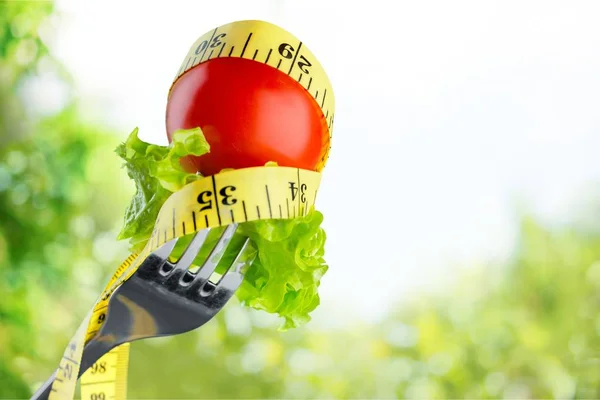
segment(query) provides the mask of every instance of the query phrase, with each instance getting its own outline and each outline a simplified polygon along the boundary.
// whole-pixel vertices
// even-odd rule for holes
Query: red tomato
[[[329,145],[329,136],[325,119],[321,110],[312,96],[297,82],[276,68],[255,61],[239,58],[218,58],[201,64],[188,71],[176,81],[171,91],[167,105],[166,124],[169,141],[174,130],[200,127],[211,147],[211,152],[198,158],[190,156],[183,163],[188,170],[199,171],[204,175],[212,175],[224,168],[239,168],[262,166],[267,162],[274,161],[280,165],[315,170]]]

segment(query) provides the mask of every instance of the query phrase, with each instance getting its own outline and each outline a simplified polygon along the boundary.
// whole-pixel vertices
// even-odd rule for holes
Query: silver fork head
[[[196,272],[191,272],[190,267],[200,251],[210,232],[210,228],[197,232],[180,257],[174,262],[168,261],[178,240],[176,238],[168,242],[152,253],[142,264],[135,275],[145,280],[162,286],[171,292],[184,297],[188,300],[218,309],[225,304],[241,284],[245,270],[254,260],[256,253],[249,244],[250,239],[246,238],[233,263],[217,282],[211,282],[210,279],[228,248],[230,242],[238,228],[238,224],[232,224],[227,226],[210,252],[207,258]]]
[[[169,258],[175,247],[176,239],[166,243],[147,257],[133,275],[114,292],[109,303],[108,315],[101,331],[111,332],[124,341],[132,341],[130,339],[170,335],[181,333],[197,328],[211,319],[230,299],[243,281],[245,269],[253,263],[256,253],[249,244],[249,238],[245,239],[233,262],[217,282],[211,282],[210,278],[219,263],[236,231],[237,223],[226,227],[206,260],[196,273],[188,271],[208,236],[208,230],[197,232],[194,237],[177,261],[170,263]],[[134,321],[147,321],[140,324]]]

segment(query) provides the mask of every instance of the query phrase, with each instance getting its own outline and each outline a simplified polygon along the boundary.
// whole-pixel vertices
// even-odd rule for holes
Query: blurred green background
[[[493,263],[469,268],[456,284],[439,293],[402,303],[380,323],[324,330],[308,325],[285,333],[277,331],[278,320],[231,303],[217,318],[199,331],[172,338],[135,343],[132,348],[128,397],[134,398],[600,398],[600,223],[595,215],[583,215],[574,209],[573,223],[551,227],[523,215],[517,247],[511,260],[503,265]],[[54,59],[39,36],[53,10],[52,2],[17,2],[0,2],[0,399],[25,398],[53,371],[67,342],[115,267],[126,255],[126,245],[115,240],[124,210],[133,190],[113,150],[126,133],[110,131],[97,122],[86,120],[74,96],[63,108],[44,117],[31,113],[20,91],[26,82],[48,71],[59,77],[66,88],[73,87],[67,69]]]

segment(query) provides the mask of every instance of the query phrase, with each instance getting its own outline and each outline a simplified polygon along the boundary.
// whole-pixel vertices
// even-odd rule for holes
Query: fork
[[[225,229],[204,263],[196,273],[188,270],[208,236],[210,229],[205,229],[197,232],[179,259],[173,263],[168,260],[177,242],[177,238],[166,243],[148,256],[133,275],[113,292],[110,298],[105,321],[99,331],[84,347],[78,378],[103,355],[114,348],[124,343],[146,338],[175,335],[190,331],[203,325],[219,312],[233,295],[242,282],[245,270],[250,266],[256,255],[249,245],[248,237],[227,272],[215,284],[209,280],[216,268],[239,224],[230,224]],[[32,400],[47,399],[58,370],[33,395]]]

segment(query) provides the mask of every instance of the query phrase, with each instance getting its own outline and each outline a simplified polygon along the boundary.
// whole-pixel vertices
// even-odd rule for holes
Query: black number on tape
[[[294,201],[298,194],[298,189],[296,186],[296,182],[289,182],[289,186],[291,191],[292,201]],[[304,183],[300,185],[300,200],[302,203],[306,203],[306,197],[305,193],[307,189],[307,185]]]
[[[98,324],[103,323],[104,319],[105,321],[106,316],[107,315],[103,313],[98,316]]]
[[[281,43],[278,49],[281,56],[287,59],[292,59],[294,55],[295,49],[288,43]],[[310,72],[308,67],[312,66],[311,62],[302,55],[300,54],[299,59],[296,63],[299,69],[304,73],[309,74]]]
[[[106,362],[104,361],[105,362],[95,363],[93,364],[91,368],[91,372],[92,374],[96,374],[97,373],[102,374],[106,372]]]
[[[222,39],[227,36],[226,35],[225,33],[222,33],[214,37],[211,43],[211,48],[215,48],[221,45],[222,44],[221,39]]]
[[[90,396],[90,400],[106,400],[106,396],[104,392],[99,392],[97,393],[92,393]]]
[[[308,69],[312,64],[303,56],[301,54],[300,59],[301,60],[298,60],[297,64],[301,71],[307,74],[310,72]]]
[[[307,188],[307,185],[305,184],[301,184],[300,188],[301,192],[301,195],[300,200],[302,203],[306,203],[306,199],[305,192]]]
[[[220,40],[227,36],[226,35],[225,33],[221,33],[213,38],[210,44],[210,48],[215,48],[221,45],[224,43]],[[206,50],[209,45],[209,43],[207,40],[203,40],[197,47],[195,51],[195,55],[201,55],[199,54]]]
[[[278,46],[278,50],[281,56],[287,59],[289,59],[293,58],[293,55],[294,49],[290,44],[286,43],[281,43],[279,47]]]
[[[198,211],[202,211],[207,210],[212,208],[212,200],[209,199],[213,196],[211,191],[204,191],[199,194],[198,199],[197,199],[199,204],[203,205],[203,207]]]
[[[67,379],[71,379],[73,371],[73,368],[71,364],[70,363],[66,363],[63,367],[62,372],[63,370],[63,378]]]
[[[195,54],[198,55],[206,49],[208,45],[208,41],[206,40],[204,41],[202,41],[197,47],[195,51]]]
[[[291,191],[292,201],[294,201],[297,195],[298,189],[295,182],[289,182],[290,189]]]
[[[228,206],[234,205],[236,202],[237,204],[237,199],[233,198],[232,194],[227,191],[232,192],[236,190],[236,186],[226,186],[222,188],[219,192],[219,193],[222,197],[223,195],[222,204]]]

